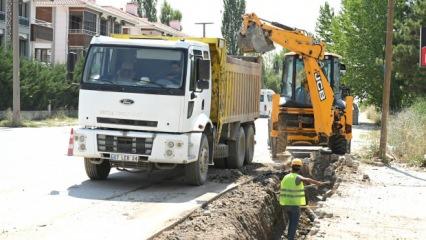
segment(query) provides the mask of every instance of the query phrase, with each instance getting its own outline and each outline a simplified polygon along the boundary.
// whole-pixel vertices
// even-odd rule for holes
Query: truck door
[[[197,81],[197,75],[199,70],[197,64],[198,60],[210,60],[210,54],[208,50],[200,48],[194,47],[190,49],[189,62],[190,68],[189,70],[190,74],[189,79],[187,99],[187,112],[186,116],[188,121],[188,127],[193,129],[195,127],[193,125],[201,115],[205,115],[208,119],[210,117],[211,91],[212,86],[211,79],[211,72],[208,80],[209,84],[208,89],[201,89]]]

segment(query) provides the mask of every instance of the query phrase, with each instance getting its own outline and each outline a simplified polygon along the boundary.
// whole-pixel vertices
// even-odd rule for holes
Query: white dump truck
[[[209,164],[224,168],[239,168],[252,162],[254,149],[255,120],[259,115],[259,95],[261,83],[261,65],[258,58],[227,56],[225,40],[217,38],[183,38],[116,35],[112,37],[95,36],[92,40],[87,55],[79,93],[79,128],[74,130],[74,141],[73,154],[84,158],[86,172],[89,178],[98,180],[107,178],[112,167],[123,169],[172,169],[179,165],[184,165],[186,181],[192,185],[202,185],[206,181]]]

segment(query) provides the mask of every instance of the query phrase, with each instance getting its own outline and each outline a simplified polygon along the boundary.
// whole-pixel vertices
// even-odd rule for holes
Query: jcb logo
[[[324,101],[326,98],[326,97],[323,84],[322,81],[321,76],[319,72],[315,72],[314,75],[316,83],[317,90],[319,95],[320,101]]]

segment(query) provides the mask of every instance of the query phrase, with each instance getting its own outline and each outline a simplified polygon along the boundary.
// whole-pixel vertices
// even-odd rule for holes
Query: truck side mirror
[[[345,75],[346,73],[346,65],[341,63],[340,66],[340,71],[341,75]]]
[[[196,85],[198,89],[203,89],[201,90],[208,89],[209,89],[210,67],[210,60],[197,59],[196,62],[196,70],[197,68],[196,75]]]

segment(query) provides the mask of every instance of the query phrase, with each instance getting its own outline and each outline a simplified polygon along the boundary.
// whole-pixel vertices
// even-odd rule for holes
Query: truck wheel
[[[245,140],[246,142],[244,130],[241,126],[236,137],[236,141],[230,141],[229,146],[229,155],[227,163],[228,168],[233,168],[235,169],[240,168],[243,166],[245,157]]]
[[[101,164],[95,164],[90,161],[92,160],[96,160],[98,159],[85,158],[84,160],[86,175],[92,180],[105,180],[108,176],[110,172],[111,167],[109,161],[107,160],[103,160]]]
[[[245,152],[245,156],[244,163],[247,164],[251,164],[253,160],[254,155],[255,139],[255,132],[253,126],[252,127],[251,125],[244,128],[245,132],[246,140],[245,145],[246,149]]]
[[[185,182],[191,185],[198,186],[202,185],[206,182],[207,178],[208,168],[210,153],[210,148],[208,140],[206,135],[203,133],[201,140],[199,153],[197,161],[190,163],[185,166]]]
[[[347,149],[347,141],[343,135],[331,135],[329,139],[329,148],[331,149],[332,153],[341,155],[346,153]]]

